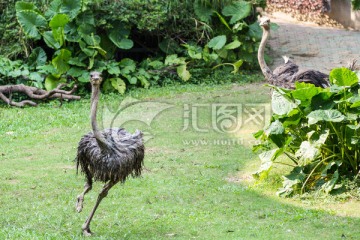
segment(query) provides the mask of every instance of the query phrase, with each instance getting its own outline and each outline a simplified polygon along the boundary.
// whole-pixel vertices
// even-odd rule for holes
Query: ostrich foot
[[[92,236],[94,234],[89,230],[91,229],[84,229],[83,231],[83,235],[86,237]]]
[[[83,206],[83,202],[84,198],[80,196],[77,198],[76,209],[76,210],[79,214],[82,210]]]
[[[94,235],[93,234],[91,231],[89,226],[85,226],[87,225],[85,223],[82,227],[83,233],[83,235],[87,237],[88,236]]]

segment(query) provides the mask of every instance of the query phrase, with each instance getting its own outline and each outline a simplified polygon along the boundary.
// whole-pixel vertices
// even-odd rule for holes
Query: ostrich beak
[[[267,17],[262,17],[261,19],[260,17],[260,21],[259,25],[263,27],[268,27],[270,24],[270,19]]]

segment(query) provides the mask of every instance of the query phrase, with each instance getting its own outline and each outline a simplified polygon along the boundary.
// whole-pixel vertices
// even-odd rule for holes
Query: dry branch
[[[53,99],[53,98],[73,100],[79,100],[80,97],[73,94],[77,88],[76,84],[73,89],[69,91],[61,90],[66,84],[59,84],[54,90],[48,91],[34,87],[23,85],[25,84],[19,84],[17,85],[10,85],[0,86],[0,99],[10,106],[22,107],[26,105],[37,106],[36,102],[29,100],[25,100],[18,102],[12,101],[12,93],[23,93],[32,99],[38,100]]]

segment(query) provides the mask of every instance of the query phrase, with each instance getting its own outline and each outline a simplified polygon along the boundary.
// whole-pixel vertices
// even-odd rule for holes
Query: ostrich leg
[[[92,233],[90,229],[90,223],[92,219],[97,208],[102,200],[102,199],[106,197],[110,188],[114,186],[117,182],[113,182],[111,181],[107,183],[106,183],[103,188],[99,195],[96,203],[89,216],[83,225],[82,228],[84,236],[91,236]]]
[[[76,210],[76,211],[80,213],[81,212],[83,207],[84,195],[92,189],[92,183],[90,182],[86,182],[84,186],[84,191],[77,197]]]
[[[77,212],[81,212],[83,207],[84,195],[92,189],[92,176],[89,170],[87,170],[85,171],[86,177],[86,182],[84,186],[84,191],[77,197],[76,210]]]

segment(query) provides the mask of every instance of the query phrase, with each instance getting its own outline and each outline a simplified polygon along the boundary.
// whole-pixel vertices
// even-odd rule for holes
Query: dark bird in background
[[[102,80],[100,72],[91,72],[90,76],[90,80],[92,88],[91,105],[91,123],[93,131],[83,136],[79,142],[76,160],[77,172],[80,165],[81,172],[85,174],[86,180],[84,190],[77,198],[76,210],[80,213],[83,207],[84,195],[91,190],[93,181],[100,181],[106,183],[98,196],[96,203],[89,216],[82,227],[83,234],[87,236],[91,235],[90,227],[90,223],[98,206],[103,198],[106,197],[110,188],[119,182],[124,183],[128,176],[132,175],[133,177],[140,176],[142,171],[144,155],[144,147],[142,133],[138,130],[132,135],[122,128],[112,128],[99,131],[96,120],[98,101],[99,101],[100,87]]]
[[[284,64],[278,67],[272,71],[267,65],[264,58],[264,52],[266,44],[270,34],[270,20],[267,16],[260,19],[260,26],[262,27],[263,31],[262,39],[261,40],[258,51],[258,61],[263,74],[267,80],[270,84],[286,88],[294,88],[296,82],[302,82],[311,83],[318,87],[322,87],[324,88],[329,87],[329,76],[321,72],[314,70],[299,70],[299,66],[297,65],[287,57],[283,57],[285,62]]]

